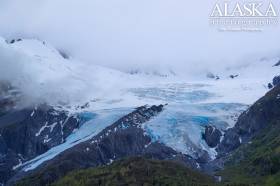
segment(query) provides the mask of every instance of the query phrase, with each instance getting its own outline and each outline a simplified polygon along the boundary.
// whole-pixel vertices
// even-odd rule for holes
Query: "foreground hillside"
[[[213,179],[209,176],[204,175],[198,172],[192,170],[180,164],[170,161],[150,160],[139,157],[131,158],[118,161],[108,166],[101,167],[97,168],[90,168],[85,170],[75,171],[67,175],[52,185],[55,186],[78,186],[101,185],[115,186],[118,185],[136,185],[134,186],[143,185],[182,185],[189,186],[193,185],[200,186],[209,186],[214,185]],[[30,180],[26,179],[16,185],[30,185]]]

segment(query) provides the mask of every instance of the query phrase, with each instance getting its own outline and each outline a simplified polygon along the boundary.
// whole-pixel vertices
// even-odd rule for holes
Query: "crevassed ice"
[[[143,125],[143,127],[147,132],[148,135],[151,136],[154,141],[159,141],[163,143],[177,151],[184,153],[196,158],[203,153],[203,150],[207,151],[211,158],[214,159],[216,154],[215,149],[209,147],[202,138],[202,134],[204,131],[206,125],[213,125],[220,129],[220,130],[224,130],[229,127],[233,126],[234,122],[235,122],[231,116],[237,113],[238,114],[242,112],[247,106],[239,104],[229,103],[222,104],[209,104],[187,105],[169,105],[159,116],[148,122]],[[228,108],[230,107],[233,109],[228,110],[224,108]]]

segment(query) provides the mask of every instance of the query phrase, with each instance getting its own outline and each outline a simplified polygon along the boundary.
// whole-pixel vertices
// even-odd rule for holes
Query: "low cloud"
[[[211,68],[215,66],[225,66],[229,64],[246,61],[247,57],[258,57],[278,54],[280,47],[276,40],[280,32],[280,26],[266,27],[263,32],[228,32],[222,33],[209,26],[208,19],[216,1],[212,0],[206,2],[201,0],[193,1],[177,0],[173,1],[167,0],[144,0],[140,1],[122,0],[117,1],[111,0],[100,1],[96,0],[85,0],[81,1],[69,0],[50,0],[46,1],[28,0],[2,0],[0,4],[0,34],[6,38],[23,37],[33,37],[48,41],[58,48],[62,48],[73,56],[88,62],[125,70],[135,67],[156,68],[168,66],[179,69],[193,68],[193,63],[197,67],[201,66]],[[275,7],[279,7],[279,2],[275,2]]]

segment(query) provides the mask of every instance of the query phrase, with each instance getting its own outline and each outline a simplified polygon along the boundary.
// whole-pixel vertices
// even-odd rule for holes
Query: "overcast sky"
[[[216,0],[102,0],[0,0],[0,35],[7,38],[20,37],[36,37],[49,42],[56,47],[67,51],[73,56],[92,63],[121,68],[136,66],[156,66],[160,65],[179,66],[183,65],[187,66],[199,63],[210,66],[240,61],[248,56],[265,56],[280,53],[280,45],[279,40],[280,26],[270,27],[265,27],[263,32],[250,33],[246,32],[219,32],[214,28],[210,27],[208,21],[209,15],[215,4]],[[275,0],[274,5],[279,10],[280,4]]]

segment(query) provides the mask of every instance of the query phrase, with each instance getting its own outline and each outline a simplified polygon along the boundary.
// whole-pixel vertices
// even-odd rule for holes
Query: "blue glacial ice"
[[[207,151],[211,158],[215,158],[216,153],[215,149],[209,147],[202,138],[202,133],[204,132],[205,126],[210,125],[214,125],[222,131],[229,127],[229,123],[235,121],[232,121],[231,115],[238,111],[240,112],[245,108],[238,104],[224,103],[226,104],[218,104],[222,107],[214,107],[218,105],[214,104],[212,108],[211,105],[207,104],[187,105],[175,105],[169,104],[165,109],[159,116],[148,122],[143,125],[143,127],[147,133],[154,141],[158,141],[163,143],[177,151],[190,155],[195,158],[202,154],[204,150]],[[232,107],[234,110],[227,111],[223,109],[227,107]]]
[[[164,103],[168,103],[168,105],[162,113],[157,117],[143,125],[143,127],[148,135],[155,141],[159,141],[182,153],[190,155],[196,158],[204,151],[207,151],[211,158],[215,158],[216,153],[215,149],[208,146],[202,138],[202,134],[204,131],[206,125],[213,125],[222,131],[234,126],[235,122],[240,113],[246,110],[247,106],[239,103],[216,103],[206,102],[210,99],[216,96],[215,94],[207,91],[208,85],[200,84],[167,84],[156,88],[152,87],[144,88],[137,88],[129,90],[135,95],[139,97],[139,99],[159,100]]]
[[[86,112],[77,113],[79,114],[77,116],[79,120],[82,124],[91,120],[97,117],[98,115],[95,113],[86,111]]]

